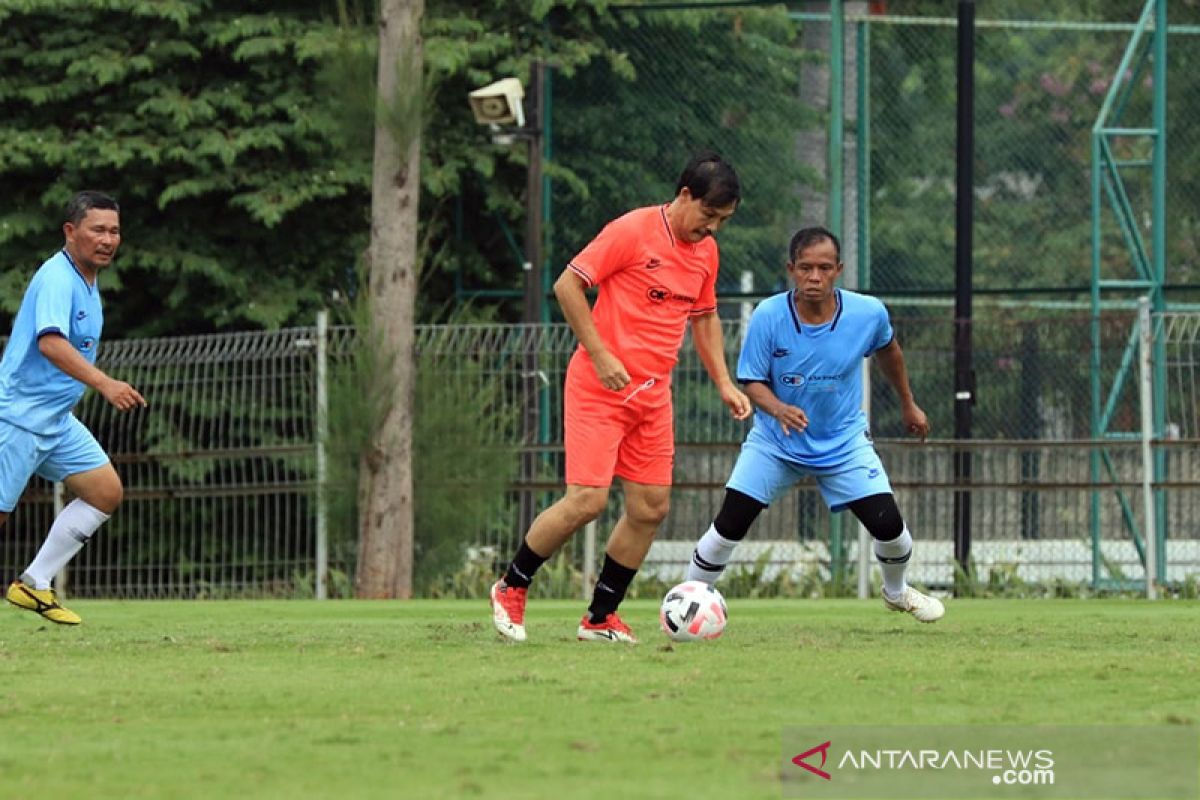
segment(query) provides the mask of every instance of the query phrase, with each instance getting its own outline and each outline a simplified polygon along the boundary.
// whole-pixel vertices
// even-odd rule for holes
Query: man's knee
[[[607,505],[608,495],[608,487],[589,487],[571,486],[562,501],[563,509],[571,519],[572,524],[576,527],[584,525],[598,518]]]
[[[123,485],[116,471],[109,465],[108,467],[69,477],[65,482],[69,490],[82,500],[105,514],[113,514],[122,501],[124,493]]]
[[[723,503],[714,520],[713,524],[719,534],[726,539],[733,541],[740,541],[745,538],[751,525],[766,506],[762,503],[746,494],[737,490],[727,488]]]
[[[670,510],[670,499],[669,490],[664,492],[645,495],[639,498],[638,502],[628,504],[626,511],[630,518],[639,523],[657,526],[665,520]]]
[[[893,495],[888,492],[865,497],[848,504],[848,507],[866,528],[873,538],[879,541],[892,541],[903,533],[905,525]]]

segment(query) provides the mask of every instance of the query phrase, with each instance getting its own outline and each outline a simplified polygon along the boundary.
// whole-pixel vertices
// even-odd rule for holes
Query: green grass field
[[[494,638],[485,601],[351,602],[79,602],[70,604],[86,618],[81,628],[54,628],[28,612],[0,608],[0,782],[9,796],[76,798],[607,798],[779,798],[782,731],[787,726],[819,724],[1195,724],[1200,718],[1200,603],[1123,600],[951,601],[944,621],[926,626],[866,601],[732,601],[730,627],[720,641],[670,647],[658,631],[653,603],[629,602],[624,615],[644,642],[635,647],[573,641],[582,602],[532,601],[527,621],[531,642],[513,647]]]

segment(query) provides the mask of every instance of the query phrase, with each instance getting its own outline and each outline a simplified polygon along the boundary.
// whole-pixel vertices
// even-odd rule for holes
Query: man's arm
[[[700,359],[713,383],[717,388],[722,400],[730,409],[734,417],[740,421],[749,417],[753,410],[749,399],[736,385],[729,374],[725,358],[722,326],[716,312],[694,316],[691,321],[691,326],[693,342]]]
[[[630,382],[630,376],[621,361],[608,350],[595,325],[585,290],[584,279],[569,269],[565,269],[555,282],[553,289],[567,322],[589,356],[600,382],[607,388],[615,391],[625,388]]]
[[[808,423],[807,417],[804,411],[798,407],[787,404],[780,400],[766,383],[756,381],[745,384],[745,393],[754,404],[779,422],[784,434],[790,436],[791,429],[799,433],[804,431]]]
[[[108,402],[121,411],[127,411],[139,406],[147,406],[146,400],[131,385],[111,378],[80,355],[65,337],[56,333],[49,333],[41,336],[38,341],[38,348],[42,355],[63,372],[99,392]]]
[[[896,392],[901,403],[902,418],[907,431],[923,439],[928,435],[930,428],[925,412],[915,403],[909,382],[903,353],[897,340],[893,338],[889,344],[874,354],[885,377]]]

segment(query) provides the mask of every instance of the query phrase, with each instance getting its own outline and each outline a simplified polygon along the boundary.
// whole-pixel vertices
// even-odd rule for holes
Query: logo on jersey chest
[[[779,381],[782,385],[794,388],[806,387],[813,391],[836,391],[837,387],[846,377],[849,373],[834,375],[825,374],[821,375],[806,375],[799,373],[786,373],[780,376]]]
[[[649,301],[655,304],[671,303],[680,304],[691,306],[695,304],[697,298],[675,292],[664,286],[656,285],[648,288],[646,292],[646,296]]]

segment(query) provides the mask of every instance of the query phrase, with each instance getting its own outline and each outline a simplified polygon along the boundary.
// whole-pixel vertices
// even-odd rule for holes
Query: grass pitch
[[[529,642],[515,647],[496,640],[485,601],[331,602],[71,602],[86,620],[80,628],[55,627],[27,612],[0,608],[0,783],[10,796],[113,798],[664,798],[688,797],[778,798],[782,728],[810,724],[1195,724],[1200,718],[1200,629],[1196,602],[1119,600],[949,601],[946,619],[930,626],[882,609],[878,601],[733,600],[729,630],[716,642],[670,646],[657,630],[655,605],[630,602],[622,613],[644,642],[635,647],[573,641],[583,602],[534,600],[528,611]]]

